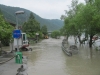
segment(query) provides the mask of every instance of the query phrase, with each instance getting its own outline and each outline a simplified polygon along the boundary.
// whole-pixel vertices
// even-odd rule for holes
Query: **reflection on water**
[[[24,52],[24,54],[25,54],[29,57],[28,61],[29,60],[28,64],[29,68],[28,69],[28,74],[30,75],[34,75],[32,74],[37,75],[100,75],[100,53],[99,51],[91,50],[87,47],[87,45],[84,46],[84,45],[80,47],[81,46],[77,46],[79,47],[79,53],[75,55],[74,55],[71,57],[67,56],[61,49],[61,47],[62,39],[53,39],[49,38],[51,39],[46,39],[42,41],[39,43],[38,43],[33,46],[33,51],[28,52]],[[72,38],[70,38],[69,42],[71,42],[70,45],[73,41]]]

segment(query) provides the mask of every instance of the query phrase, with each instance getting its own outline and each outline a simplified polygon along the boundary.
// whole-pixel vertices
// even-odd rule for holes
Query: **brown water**
[[[62,50],[61,47],[62,39],[64,38],[59,39],[55,39],[49,38],[51,39],[46,39],[41,41],[41,42],[38,43],[33,46],[33,51],[25,52],[23,53],[25,54],[29,57],[28,62],[28,75],[100,75],[100,52],[98,52],[94,50],[89,50],[87,46],[87,43],[85,47],[83,46],[79,47],[79,53],[75,55],[74,55],[71,57],[67,56]],[[71,37],[69,40],[70,44],[74,42],[73,41]]]

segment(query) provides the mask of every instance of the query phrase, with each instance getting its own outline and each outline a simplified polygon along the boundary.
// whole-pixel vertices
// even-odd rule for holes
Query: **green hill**
[[[0,8],[2,12],[3,13],[6,20],[8,21],[16,24],[16,17],[15,12],[17,11],[21,11],[19,10],[25,11],[25,14],[20,15],[16,16],[18,17],[18,24],[21,25],[26,21],[27,21],[31,12],[31,11],[23,8],[15,7],[14,7],[3,5],[0,4]],[[60,29],[63,25],[64,24],[63,21],[56,19],[50,19],[52,20],[48,19],[44,19],[37,15],[33,12],[34,15],[36,20],[40,23],[41,27],[42,25],[46,25],[48,29],[48,31],[51,31]]]

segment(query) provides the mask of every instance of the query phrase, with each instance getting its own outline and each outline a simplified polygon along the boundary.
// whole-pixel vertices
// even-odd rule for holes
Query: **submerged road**
[[[63,51],[62,52],[61,45],[63,38],[59,39],[55,39],[49,38],[50,39],[46,39],[39,42],[33,46],[33,51],[25,52],[23,53],[28,56],[29,60],[28,58],[28,75],[100,75],[100,52],[97,52],[93,50],[92,52],[86,47],[79,47],[79,53],[75,55],[74,55],[71,57],[67,56]],[[70,37],[69,42],[71,42],[72,44],[73,40],[72,37],[71,39]]]

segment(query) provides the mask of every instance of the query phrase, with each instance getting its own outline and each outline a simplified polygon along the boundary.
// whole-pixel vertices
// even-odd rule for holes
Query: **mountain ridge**
[[[32,12],[35,18],[40,24],[40,26],[46,25],[48,29],[48,31],[51,31],[58,30],[64,25],[63,21],[62,21],[58,19],[46,19],[42,18],[33,12],[24,8],[16,7],[7,6],[2,4],[0,4],[0,9],[2,12],[6,20],[8,21],[16,24],[16,16],[15,12],[21,10],[25,12],[25,14],[18,15],[17,18],[18,16],[18,22],[21,26],[25,21],[27,21],[31,12]]]

